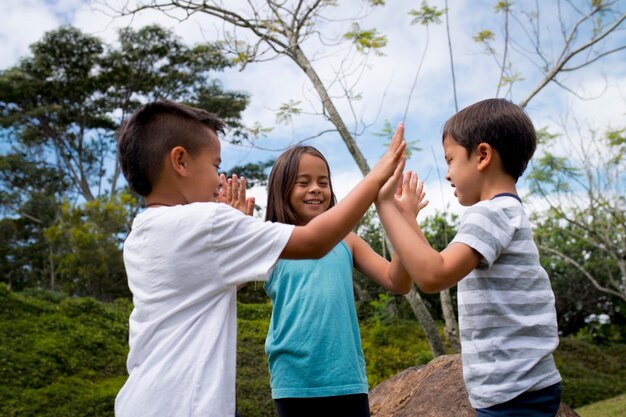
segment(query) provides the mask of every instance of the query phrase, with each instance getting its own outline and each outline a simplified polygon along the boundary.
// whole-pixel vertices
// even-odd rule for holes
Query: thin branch
[[[453,92],[455,108],[455,112],[459,111],[457,95],[456,80],[454,67],[453,52],[450,33],[449,17],[448,6],[448,0],[445,0],[445,7],[446,27],[448,46],[449,55],[450,59],[450,64],[452,79]]]
[[[588,42],[576,49],[566,54],[565,53],[577,28],[580,24],[579,20],[570,34],[570,39],[567,41],[560,58],[554,66],[524,100],[519,103],[520,107],[524,108],[533,97],[551,81],[552,81],[569,60],[571,59],[581,52],[591,47],[606,37],[620,25],[626,18],[626,13],[623,13],[610,27],[597,37],[592,39]],[[596,12],[592,12],[591,15]]]
[[[586,271],[582,265],[572,258],[565,254],[548,246],[540,245],[540,248],[545,251],[556,255],[572,265],[582,273],[599,291],[616,296],[626,301],[626,295],[619,292],[603,286],[590,274]]]
[[[580,65],[573,67],[567,68],[563,68],[562,67],[561,72],[565,72],[574,71],[584,67],[594,62],[607,55],[626,49],[626,45],[610,50],[598,55],[594,59],[587,61]]]

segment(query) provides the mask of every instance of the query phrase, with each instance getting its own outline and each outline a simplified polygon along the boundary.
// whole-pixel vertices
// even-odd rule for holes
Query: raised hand
[[[255,201],[254,197],[246,198],[246,181],[244,177],[238,178],[236,174],[233,174],[232,177],[227,180],[224,174],[221,174],[220,177],[222,186],[221,186],[219,195],[217,201],[227,204],[247,215],[252,215],[254,211]]]
[[[406,155],[405,153],[406,143],[404,139],[404,124],[400,123],[397,128],[387,151],[376,164],[372,169],[369,175],[372,175],[378,181],[381,188],[394,173],[398,167],[400,165],[404,166]]]
[[[428,204],[429,200],[424,200],[425,194],[423,190],[424,182],[419,180],[417,174],[411,171],[407,171],[404,175],[400,184],[394,196],[394,204],[400,212],[405,218],[414,220],[419,212]]]

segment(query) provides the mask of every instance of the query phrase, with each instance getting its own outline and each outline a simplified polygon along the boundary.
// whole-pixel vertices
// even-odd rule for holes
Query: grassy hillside
[[[10,417],[97,417],[112,416],[114,398],[126,378],[127,322],[132,306],[126,299],[110,304],[103,304],[88,298],[67,298],[47,292],[13,293],[0,283],[0,415]],[[626,345],[600,347],[581,342],[564,339],[556,355],[557,364],[564,378],[564,401],[574,407],[579,407],[626,393]],[[276,416],[269,392],[267,365],[264,353],[264,340],[271,309],[267,304],[240,304],[239,309],[238,381],[238,408],[244,417]],[[406,367],[429,362],[431,355],[421,329],[414,321],[388,323],[374,322],[361,326],[369,380],[371,387]],[[593,417],[601,414],[590,414],[583,417]]]
[[[581,417],[626,417],[626,394],[622,394],[622,395],[579,408],[575,410]]]

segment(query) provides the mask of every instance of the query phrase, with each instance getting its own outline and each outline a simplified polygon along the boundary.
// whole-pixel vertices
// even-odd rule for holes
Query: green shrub
[[[601,347],[580,341],[564,338],[560,340],[560,345],[555,354],[555,361],[563,379],[563,401],[573,408],[579,407],[619,395],[626,392],[626,345],[616,345],[608,347]]]
[[[128,339],[128,318],[132,308],[130,301],[123,299],[110,303],[101,303],[89,298],[71,298],[45,291],[31,291],[18,295],[0,283],[0,415],[10,417],[112,417],[114,399],[127,377],[125,365]],[[574,408],[626,393],[626,344],[600,346],[573,339],[563,339],[554,357],[563,378],[563,400]],[[380,303],[373,310],[380,313],[361,325],[362,343],[366,360],[370,389],[391,376],[409,367],[428,363],[433,357],[420,325],[413,320],[396,320],[384,314],[386,299],[379,299]],[[257,304],[238,304],[237,408],[243,417],[276,417],[269,386],[269,374],[263,346],[272,309],[268,302]]]
[[[44,291],[30,291],[26,294],[18,294],[8,291],[0,287],[0,302],[3,306],[0,318],[0,391],[0,415],[20,417],[75,416],[94,417],[113,416],[113,400],[126,378],[125,360],[127,352],[128,316],[132,307],[129,301],[120,301],[110,304],[103,304],[88,298],[69,298]]]

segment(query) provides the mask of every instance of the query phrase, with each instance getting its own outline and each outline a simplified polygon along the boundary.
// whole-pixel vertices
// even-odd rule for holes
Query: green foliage
[[[123,240],[129,231],[130,220],[134,214],[135,200],[129,193],[119,193],[113,198],[99,198],[76,207],[70,206],[67,202],[62,205],[58,222],[46,229],[45,236],[52,249],[51,261],[57,265],[55,272],[61,288],[68,294],[88,295],[101,299],[111,299],[130,295],[127,285],[121,250]]]
[[[445,10],[439,10],[435,7],[430,7],[425,0],[423,1],[419,10],[410,10],[409,15],[413,17],[410,25],[420,24],[426,26],[433,24],[437,24],[441,23],[441,17],[445,12]]]
[[[278,123],[286,124],[292,122],[294,115],[298,115],[302,113],[302,109],[298,107],[301,103],[300,101],[289,100],[287,103],[282,103],[277,112],[276,117]]]
[[[473,40],[476,42],[483,43],[488,43],[489,41],[493,41],[495,38],[495,34],[491,31],[487,29],[483,30],[482,30],[473,36]]]
[[[14,417],[112,417],[114,399],[126,379],[125,359],[127,354],[128,318],[133,306],[128,300],[120,299],[113,303],[102,303],[90,298],[71,298],[47,291],[32,290],[22,294],[13,292],[0,283],[0,399],[0,415]],[[579,340],[563,338],[554,358],[564,379],[563,400],[574,408],[619,395],[626,392],[626,343],[599,347]],[[276,415],[270,393],[267,361],[264,351],[264,343],[272,307],[267,302],[259,304],[238,304],[237,392],[238,409],[245,417],[272,417]],[[368,379],[371,388],[391,376],[409,367],[427,364],[433,357],[420,325],[413,320],[387,319],[361,322],[362,343],[366,359]]]
[[[380,35],[376,29],[363,30],[358,23],[354,22],[352,25],[352,30],[343,35],[344,38],[353,42],[359,52],[373,51],[376,55],[381,55],[380,49],[386,46],[387,42],[387,39],[385,35]]]
[[[544,189],[549,192],[566,192],[570,191],[572,182],[575,182],[576,178],[580,175],[581,171],[573,165],[571,160],[567,157],[559,157],[546,150],[540,157],[535,160],[532,170],[527,176],[533,193],[540,193]]]
[[[384,144],[385,147],[388,147],[390,143],[396,128],[392,126],[389,120],[385,120],[383,128],[380,132],[374,132],[372,136],[383,138],[387,140]],[[420,139],[415,139],[413,140],[406,140],[406,152],[407,158],[410,158],[413,154],[423,150],[418,145]]]
[[[27,295],[16,294],[0,283],[0,341],[0,397],[4,399],[0,404],[0,415],[26,417],[76,416],[83,417],[112,416],[113,400],[126,378],[125,361],[127,352],[128,318],[132,305],[126,300],[120,300],[110,304],[102,304],[90,298],[67,298],[57,293],[41,291],[32,291]]]
[[[269,383],[269,372],[264,347],[271,314],[271,307],[269,303],[261,304],[240,304],[238,306],[238,336],[237,359],[237,408],[241,415],[248,417],[272,417],[276,415]]]
[[[494,7],[494,11],[497,12],[502,12],[507,13],[511,10],[512,2],[508,1],[498,1]]]
[[[137,206],[128,207],[126,194],[120,195],[120,172],[116,160],[115,132],[122,120],[141,104],[156,99],[171,99],[196,106],[218,114],[232,127],[228,135],[234,141],[246,139],[251,135],[242,124],[240,117],[248,102],[247,94],[224,90],[212,74],[231,65],[218,44],[204,43],[188,47],[172,31],[156,26],[147,26],[140,29],[122,28],[118,34],[118,44],[110,45],[73,27],[66,26],[46,33],[41,40],[31,45],[31,54],[22,58],[12,67],[0,71],[0,204],[0,213],[5,216],[0,225],[0,268],[4,273],[0,279],[17,289],[36,287],[57,288],[60,280],[64,290],[73,295],[92,295],[105,300],[128,294],[120,254],[120,243]]]
[[[366,361],[366,369],[370,388],[374,387],[384,380],[409,367],[427,364],[432,358],[432,353],[427,341],[424,336],[423,330],[415,320],[402,320],[387,324],[376,322],[361,326],[362,345]]]
[[[607,325],[594,329],[593,325],[586,322],[591,315],[607,314],[614,321],[624,320],[624,304],[617,299],[612,299],[597,289],[584,273],[556,253],[569,254],[579,260],[581,266],[589,273],[596,277],[598,283],[604,285],[613,277],[619,276],[619,269],[615,260],[606,256],[606,252],[592,243],[594,235],[592,231],[580,231],[576,225],[566,222],[558,211],[550,210],[540,216],[533,216],[534,237],[540,249],[541,263],[549,275],[555,295],[559,329],[562,335],[566,336],[577,333],[582,330],[581,337],[586,333],[590,337],[597,337],[596,341],[612,339],[620,336],[611,336]]]
[[[626,393],[626,363],[623,359],[626,355],[626,345],[617,345],[602,348],[583,342],[562,338],[558,349],[555,355],[556,364],[563,378],[563,401],[574,408],[589,404],[621,394]]]

